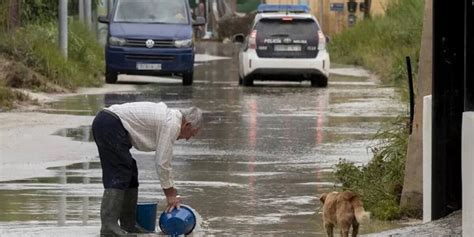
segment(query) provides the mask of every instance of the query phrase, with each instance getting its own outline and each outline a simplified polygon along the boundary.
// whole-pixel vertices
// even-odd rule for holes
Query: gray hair
[[[196,129],[200,129],[202,126],[202,110],[196,107],[189,107],[191,108],[181,109],[180,110],[180,111],[185,121],[190,123],[192,128]]]

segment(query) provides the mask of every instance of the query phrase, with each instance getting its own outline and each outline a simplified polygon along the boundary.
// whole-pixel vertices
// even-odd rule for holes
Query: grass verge
[[[86,28],[86,26],[78,22],[71,22],[69,26],[68,49],[68,59],[64,58],[58,48],[58,32],[56,24],[30,25],[23,27],[12,33],[0,32],[0,53],[5,55],[0,63],[3,68],[7,68],[0,77],[2,79],[4,89],[9,87],[16,88],[24,88],[33,90],[50,92],[70,90],[72,91],[79,87],[84,87],[99,86],[103,84],[104,58],[103,48],[97,41],[94,34]]]
[[[4,83],[0,83],[0,111],[5,110],[7,110],[12,108],[18,103],[24,102],[25,101],[29,101],[30,99],[27,95],[21,92],[13,90],[10,88],[3,85],[2,84]]]

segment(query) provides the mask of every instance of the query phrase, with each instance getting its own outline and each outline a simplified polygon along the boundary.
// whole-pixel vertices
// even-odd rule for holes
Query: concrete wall
[[[421,213],[423,206],[422,201],[423,203],[423,177],[422,172],[423,168],[423,130],[422,132],[423,124],[422,116],[424,108],[423,105],[423,97],[432,93],[432,13],[432,0],[425,0],[424,19],[422,37],[418,75],[419,75],[416,87],[415,110],[413,125],[413,131],[409,138],[406,164],[405,167],[405,174],[404,185],[401,200],[401,207],[411,211],[414,213]]]
[[[323,31],[326,34],[330,36],[338,33],[349,27],[348,18],[347,4],[348,0],[308,0],[304,1],[300,0],[266,0],[266,4],[298,4],[307,2],[311,9],[312,14],[316,16],[322,25]],[[372,0],[371,15],[383,15],[389,0]],[[330,11],[330,3],[344,3],[344,12],[338,12]],[[363,14],[358,6],[356,13],[357,21],[363,20]],[[364,2],[363,0],[355,0],[359,3]],[[323,17],[321,17],[321,10],[322,8],[322,13]],[[321,2],[323,7],[321,8]]]

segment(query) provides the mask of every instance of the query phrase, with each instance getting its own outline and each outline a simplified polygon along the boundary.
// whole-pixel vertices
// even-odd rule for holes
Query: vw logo
[[[146,47],[149,48],[153,48],[155,43],[153,40],[149,39],[146,41]]]
[[[282,40],[284,41],[283,42],[287,44],[292,43],[292,39],[290,38],[286,38]]]

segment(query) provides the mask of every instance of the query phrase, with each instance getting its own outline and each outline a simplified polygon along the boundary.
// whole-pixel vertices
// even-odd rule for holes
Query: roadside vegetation
[[[383,220],[391,220],[400,218],[404,214],[399,207],[404,178],[404,171],[406,156],[408,130],[406,124],[406,119],[402,116],[384,125],[374,137],[377,142],[376,146],[370,147],[373,157],[371,161],[365,166],[359,167],[349,162],[342,160],[337,164],[335,174],[337,182],[342,184],[343,189],[351,190],[360,194],[363,198],[366,209],[371,212],[374,217]]]
[[[352,28],[334,37],[328,45],[332,61],[343,64],[356,65],[362,66],[376,73],[386,83],[394,83],[406,89],[407,81],[406,56],[411,56],[414,75],[415,79],[418,66],[422,28],[424,0],[398,0],[396,1],[389,1],[390,3],[387,7],[385,16],[377,16],[361,21]]]
[[[397,86],[402,93],[402,98],[406,98],[407,84],[406,56],[411,57],[414,76],[415,80],[418,67],[419,55],[421,40],[424,0],[399,0],[391,2],[386,11],[386,15],[374,17],[360,22],[354,27],[334,37],[329,45],[332,60],[337,63],[355,65],[359,65],[374,72],[379,76],[383,83]],[[408,119],[406,115],[402,115],[380,129],[374,138],[379,143],[370,149],[373,154],[373,158],[367,165],[359,166],[341,159],[339,163],[335,168],[336,181],[342,184],[342,188],[356,191],[362,195],[366,208],[371,211],[374,217],[383,220],[389,220],[398,219],[403,216],[417,216],[413,213],[405,213],[399,206],[401,194],[403,187],[405,162],[406,158],[408,135],[407,123]]]
[[[89,30],[83,23],[73,20],[69,20],[68,51],[68,59],[63,57],[58,46],[57,1],[44,1],[22,0],[21,17],[21,26],[14,29],[8,28],[7,2],[0,3],[0,23],[2,27],[0,33],[0,67],[2,71],[0,75],[0,108],[7,109],[14,107],[16,102],[28,100],[28,96],[23,93],[23,89],[40,92],[61,92],[72,91],[79,87],[97,86],[101,85],[104,67],[104,55],[102,46],[98,43],[95,33]]]

